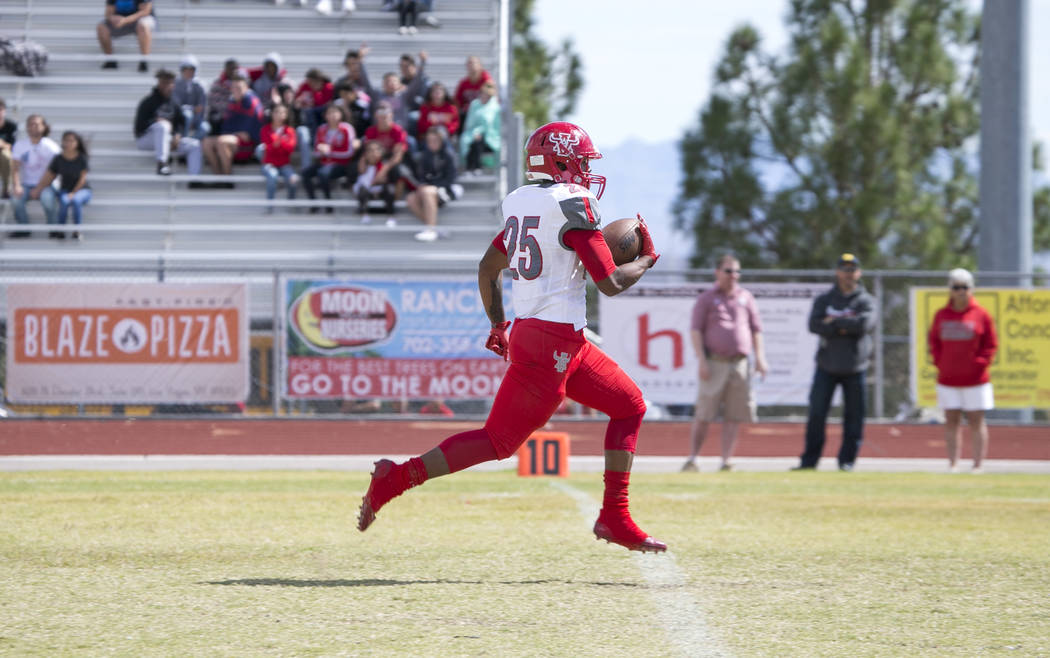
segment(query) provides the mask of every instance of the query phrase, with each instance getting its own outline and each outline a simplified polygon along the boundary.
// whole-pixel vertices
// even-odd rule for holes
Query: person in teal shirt
[[[472,101],[467,112],[464,128],[460,140],[460,154],[465,171],[476,175],[481,173],[483,156],[490,154],[499,155],[501,139],[501,109],[496,93],[496,84],[490,80],[481,87],[480,96]]]

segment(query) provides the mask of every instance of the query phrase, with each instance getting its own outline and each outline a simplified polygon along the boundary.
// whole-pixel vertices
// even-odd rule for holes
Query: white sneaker
[[[464,188],[460,183],[454,183],[450,185],[451,190],[453,199],[459,199],[463,197],[464,192]]]
[[[408,34],[408,30],[407,26],[400,26],[398,29],[399,34],[402,35],[406,35]]]
[[[950,464],[948,469],[948,473],[951,474],[955,474],[959,473],[959,469],[957,465],[953,464]]]
[[[983,474],[983,470],[982,467],[976,466],[974,466],[971,472],[972,474],[977,475]]]
[[[397,226],[397,220],[393,217],[388,217],[385,222],[385,226],[389,228],[392,228]]]
[[[408,26],[407,31],[408,29],[408,34],[412,35],[416,35],[418,31],[417,27],[415,26]]]
[[[343,0],[343,11],[348,13],[356,10],[356,5],[355,0]]]
[[[438,234],[436,230],[428,228],[415,234],[414,238],[419,241],[426,242],[435,242],[438,238]]]
[[[441,25],[440,21],[436,17],[431,14],[427,14],[422,17],[423,24],[429,27],[437,28]]]
[[[330,16],[333,12],[331,0],[318,0],[316,7],[316,11],[325,16]]]
[[[365,225],[371,224],[372,220],[371,216],[367,214],[363,214],[361,217],[361,222],[364,226]]]
[[[448,190],[443,186],[437,188],[437,195],[440,201],[444,203],[448,203],[451,199]]]
[[[274,0],[274,4],[278,6],[280,6],[284,4],[285,2],[285,0]]]

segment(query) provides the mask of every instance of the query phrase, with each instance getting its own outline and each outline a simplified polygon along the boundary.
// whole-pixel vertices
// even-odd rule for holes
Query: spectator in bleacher
[[[276,104],[280,102],[278,87],[284,80],[287,73],[283,66],[282,59],[278,52],[270,52],[264,58],[262,66],[248,69],[248,75],[251,82],[251,90],[263,101],[264,110],[268,112]]]
[[[393,217],[395,192],[395,181],[390,180],[387,169],[383,160],[383,148],[381,143],[377,141],[366,141],[363,147],[363,154],[358,163],[358,176],[352,189],[354,195],[358,201],[362,224],[370,224],[372,220],[368,208],[370,201],[377,199],[384,201],[384,210],[388,216],[387,225],[396,225],[396,221]]]
[[[137,37],[141,54],[147,57],[151,51],[152,32],[157,28],[152,0],[106,0],[104,19],[97,26],[97,37],[103,53],[109,55],[113,53],[112,38],[133,34]],[[107,60],[101,67],[105,69],[117,69],[119,63],[115,60]],[[138,72],[148,72],[148,62],[143,59],[138,66]]]
[[[62,134],[61,151],[52,158],[47,171],[35,188],[42,200],[45,194],[57,197],[58,209],[54,223],[63,225],[67,223],[69,208],[73,208],[74,224],[79,227],[82,222],[82,209],[90,200],[92,196],[91,188],[87,181],[88,165],[88,155],[82,137],[74,131],[67,131]],[[60,239],[66,238],[63,231],[51,231],[48,237]],[[79,230],[75,230],[71,236],[75,239],[82,239]],[[57,192],[52,185],[56,180],[60,183]]]
[[[382,103],[388,104],[392,109],[394,122],[408,130],[412,123],[411,114],[415,98],[425,95],[427,79],[425,72],[425,68],[428,57],[426,51],[420,51],[418,68],[415,76],[409,85],[403,84],[399,75],[392,72],[386,73],[383,77],[381,89],[372,88],[365,72],[364,79],[369,86],[365,89],[371,97],[373,116],[375,116],[377,107]],[[410,142],[415,143],[415,137],[411,136]],[[362,71],[366,70],[362,62]]]
[[[347,176],[347,168],[353,155],[356,137],[353,127],[347,122],[345,113],[341,107],[330,103],[325,112],[325,123],[320,126],[316,134],[314,153],[317,160],[302,170],[301,175],[302,181],[309,199],[316,199],[314,184],[315,178],[326,200],[331,198],[331,182]],[[325,206],[325,212],[330,213],[334,212],[333,206]],[[318,212],[319,208],[315,206],[310,209],[311,214]]]
[[[237,59],[231,58],[225,61],[223,70],[210,86],[208,91],[207,108],[207,119],[214,132],[218,130],[231,98],[231,83],[232,77],[238,74],[246,76],[246,71],[240,67]]]
[[[297,138],[297,147],[299,155],[299,165],[302,169],[312,161],[312,139],[309,129],[302,123],[302,112],[294,106],[295,88],[287,82],[283,82],[278,85],[278,94],[282,104],[286,106],[289,112],[288,124],[295,130]]]
[[[434,0],[418,0],[417,5],[417,10],[420,15],[420,19],[425,26],[436,28],[440,27],[440,22],[432,13]],[[386,11],[393,11],[398,10],[398,0],[385,0],[381,10]]]
[[[284,178],[288,199],[294,199],[299,178],[290,162],[291,155],[295,152],[297,141],[296,131],[288,124],[289,116],[289,107],[279,103],[272,108],[270,122],[262,128],[260,141],[262,172],[266,181],[266,195],[269,200],[275,199],[278,178]],[[272,207],[268,207],[266,212],[272,212]]]
[[[475,175],[479,175],[484,165],[483,157],[489,155],[498,156],[500,151],[501,113],[499,101],[496,95],[496,84],[490,80],[481,86],[481,94],[471,102],[465,121],[460,141],[460,153],[466,170]]]
[[[466,68],[467,74],[458,84],[454,96],[454,100],[460,112],[460,126],[464,126],[466,114],[472,101],[479,96],[481,88],[485,83],[492,80],[491,75],[483,68],[480,58],[474,54],[466,59]]]
[[[207,101],[207,95],[203,85],[196,76],[199,65],[197,58],[191,54],[183,56],[180,65],[180,75],[175,84],[172,96],[174,101],[181,109],[184,121],[180,134],[184,137],[192,137],[199,140],[209,135],[211,126],[205,119],[205,113]]]
[[[48,192],[38,188],[38,183],[43,179],[53,158],[61,149],[49,136],[50,128],[42,116],[38,114],[31,114],[26,121],[26,136],[16,140],[12,148],[12,158],[13,162],[11,196],[16,223],[23,225],[29,224],[26,203],[31,199],[39,199],[44,209],[47,223],[54,224],[57,216],[57,200],[52,188],[48,187]],[[17,231],[10,234],[12,238],[29,237],[30,233],[26,231]]]
[[[371,87],[362,65],[363,59],[371,49],[366,44],[362,44],[360,48],[348,50],[344,58],[344,66],[346,73],[335,81],[336,88],[343,83],[348,83],[352,84],[365,104],[371,106],[371,98],[366,91]]]
[[[998,347],[995,324],[991,316],[974,298],[974,277],[967,269],[957,268],[950,271],[948,279],[949,295],[948,303],[936,312],[927,336],[929,352],[938,373],[936,386],[938,405],[945,413],[945,433],[949,462],[949,472],[956,473],[961,455],[961,422],[964,414],[970,428],[973,462],[973,473],[980,474],[987,453],[989,437],[985,413],[994,408],[994,392],[990,377],[990,367]]]
[[[411,163],[404,158],[410,149],[407,132],[393,121],[393,113],[391,107],[385,103],[378,106],[375,116],[375,123],[365,131],[365,142],[376,141],[382,146],[383,168],[382,178],[395,185],[402,177],[411,177],[410,171],[404,171]]]
[[[325,110],[334,98],[334,86],[331,81],[323,72],[316,68],[311,68],[306,73],[305,79],[296,92],[293,104],[300,112],[302,123],[309,129],[311,138],[314,138],[319,126],[325,121]]]
[[[259,140],[260,132],[264,122],[264,115],[261,100],[249,89],[247,77],[238,73],[231,76],[231,99],[222,120],[219,135],[206,138],[202,145],[204,156],[215,175],[231,175],[233,162],[250,159]],[[232,182],[225,182],[217,185],[229,189],[234,186]]]
[[[417,63],[415,58],[409,53],[403,53],[399,59],[399,69],[401,82],[404,87],[418,90],[418,94],[406,97],[409,107],[409,112],[417,112],[422,104],[426,93],[430,85],[430,81]],[[425,60],[425,53],[422,53],[421,62]]]
[[[2,186],[2,194],[0,198],[8,198],[11,178],[12,158],[11,149],[16,140],[17,124],[13,121],[6,118],[6,102],[0,97],[0,186]]]
[[[436,229],[438,208],[461,196],[464,188],[456,183],[456,157],[443,126],[430,126],[424,138],[424,147],[417,159],[418,186],[406,196],[406,202],[410,210],[422,221],[426,228],[414,235],[415,239],[425,242],[433,242],[439,237]]]
[[[399,16],[399,25],[398,32],[402,35],[415,35],[418,31],[417,24],[419,9],[417,0],[398,0],[396,6]]]
[[[425,101],[420,108],[418,124],[418,134],[421,141],[432,126],[442,126],[449,137],[457,135],[459,131],[459,115],[458,110],[449,95],[447,88],[441,82],[435,82],[428,89]]]
[[[186,157],[188,172],[192,175],[199,174],[201,167],[201,144],[197,139],[189,137],[183,138],[180,134],[184,119],[181,109],[172,98],[175,82],[175,74],[162,68],[156,74],[157,83],[149,95],[142,99],[137,108],[134,125],[136,144],[139,149],[153,151],[157,162],[156,169],[159,175],[170,175],[172,171],[169,163],[171,150]]]
[[[346,112],[348,122],[354,127],[356,135],[362,136],[371,124],[371,115],[369,105],[362,99],[362,95],[350,82],[343,82],[336,86],[337,99],[333,102]]]

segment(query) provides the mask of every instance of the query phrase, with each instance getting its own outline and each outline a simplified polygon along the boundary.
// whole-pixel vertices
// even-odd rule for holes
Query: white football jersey
[[[561,241],[565,232],[571,229],[600,230],[601,226],[596,197],[588,189],[578,185],[546,182],[519,187],[503,200],[501,208],[505,223],[504,244],[507,250],[515,314],[519,318],[534,318],[561,323],[570,323],[578,330],[586,326],[585,269],[575,251]]]

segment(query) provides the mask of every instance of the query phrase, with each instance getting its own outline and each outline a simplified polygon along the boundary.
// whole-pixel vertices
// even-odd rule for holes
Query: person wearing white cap
[[[973,450],[973,473],[980,473],[988,446],[988,432],[984,412],[994,407],[994,400],[989,368],[997,349],[997,336],[993,320],[986,310],[979,305],[973,296],[974,280],[970,272],[960,267],[949,272],[949,303],[936,313],[928,334],[929,353],[938,370],[937,387],[938,406],[945,412],[945,430],[950,472],[956,472],[961,454],[961,419],[964,414],[970,427]]]

